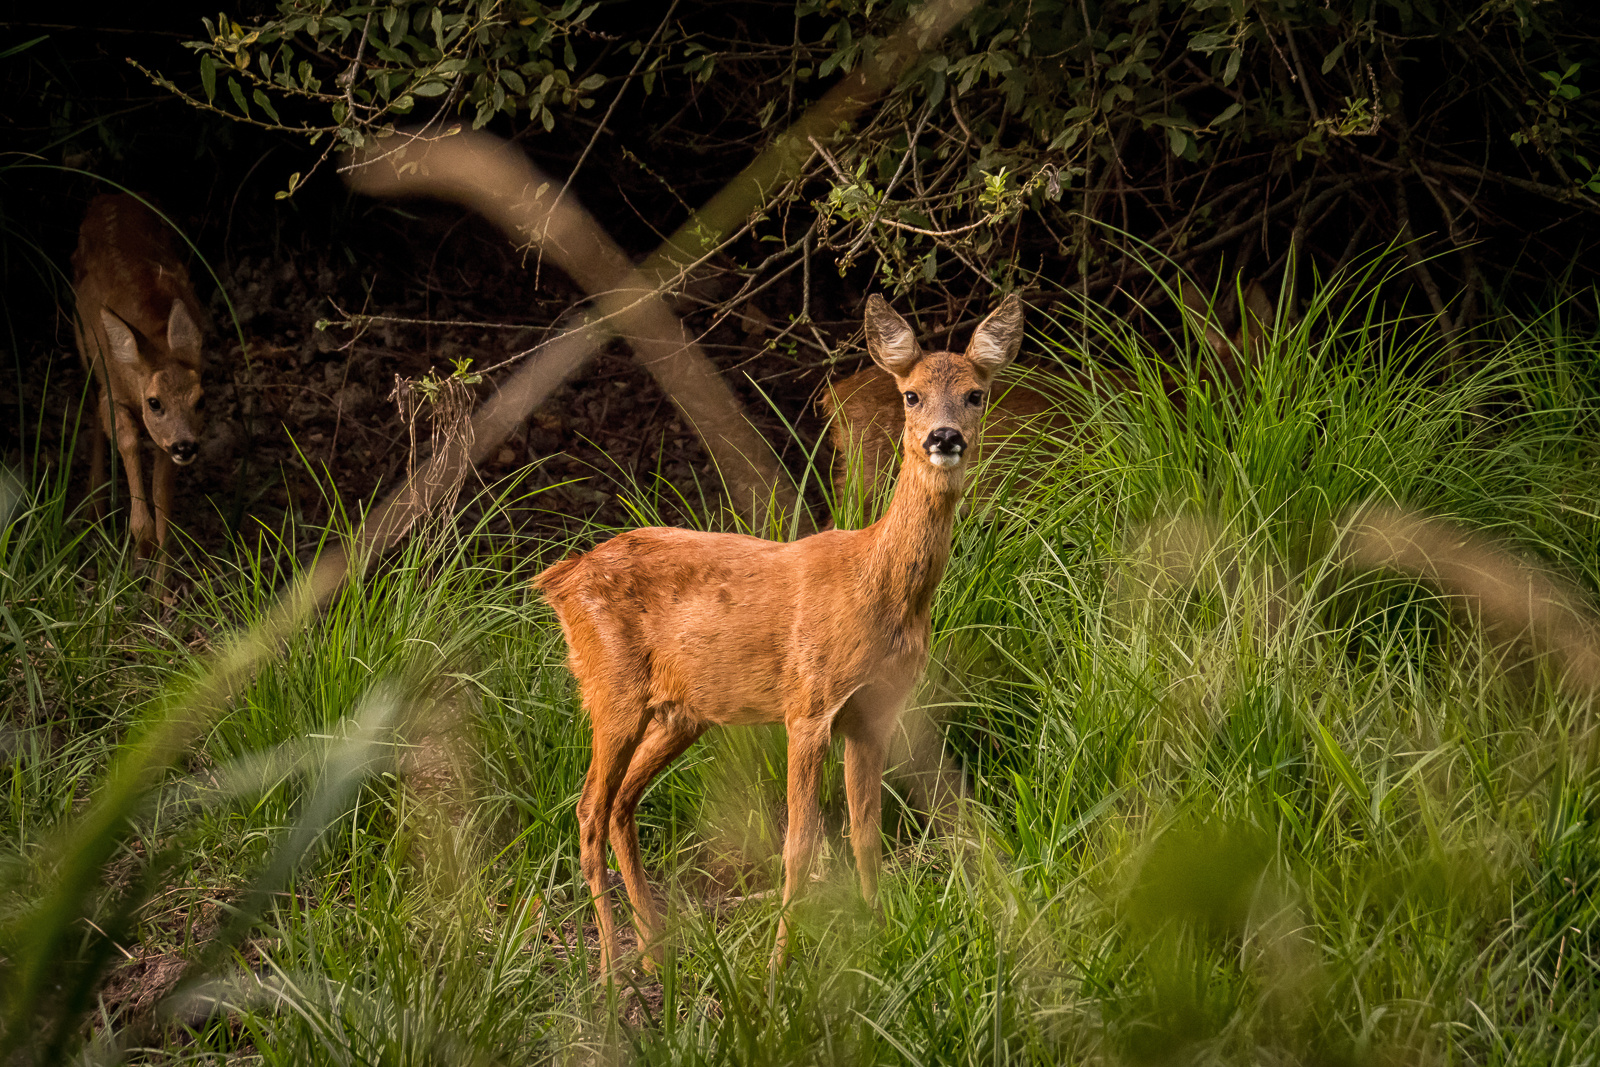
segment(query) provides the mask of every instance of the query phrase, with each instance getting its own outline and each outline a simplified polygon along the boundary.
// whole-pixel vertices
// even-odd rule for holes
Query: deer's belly
[[[914,682],[925,660],[925,643],[914,649],[880,647],[882,643],[843,631],[796,635],[753,621],[737,630],[681,628],[673,641],[658,643],[659,652],[651,665],[653,703],[675,705],[699,721],[719,725],[753,725],[778,723],[796,715],[826,714],[839,708],[852,693],[864,686],[902,686]]]

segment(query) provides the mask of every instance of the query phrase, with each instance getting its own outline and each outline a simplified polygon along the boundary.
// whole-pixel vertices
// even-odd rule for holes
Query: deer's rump
[[[98,310],[105,306],[145,337],[164,336],[173,302],[182,302],[198,323],[201,308],[167,229],[141,202],[128,195],[101,195],[92,200],[80,231],[80,242],[72,258],[81,325],[93,335],[95,352],[109,352]],[[83,353],[86,365],[91,357]]]

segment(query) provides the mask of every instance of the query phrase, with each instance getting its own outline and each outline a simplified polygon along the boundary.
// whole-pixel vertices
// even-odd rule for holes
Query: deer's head
[[[866,304],[865,330],[868,352],[876,364],[895,378],[905,409],[903,444],[908,456],[922,455],[933,467],[957,471],[980,436],[980,427],[994,375],[1015,357],[1023,334],[1023,306],[1018,296],[1008,296],[976,329],[965,353],[923,352],[910,326],[875,293]]]
[[[203,426],[203,392],[199,371],[201,364],[201,338],[199,329],[181,301],[174,301],[169,315],[165,338],[143,338],[107,307],[101,309],[101,318],[110,346],[110,359],[138,385],[138,404],[147,431],[156,445],[170,454],[175,463],[185,465],[193,461],[199,450],[198,440]]]

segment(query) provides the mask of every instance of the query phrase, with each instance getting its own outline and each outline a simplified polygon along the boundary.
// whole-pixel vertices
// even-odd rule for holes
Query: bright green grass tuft
[[[1090,349],[1048,350],[1046,359],[1130,369],[1147,387],[1106,400],[1073,433],[1015,454],[1012,488],[967,510],[937,609],[938,655],[924,695],[970,793],[960,814],[931,824],[916,811],[914,779],[892,773],[882,924],[854,896],[837,775],[828,781],[829,871],[801,911],[798,959],[774,980],[765,967],[775,924],[783,772],[780,734],[755,729],[710,735],[654,786],[640,813],[647,858],[676,923],[666,974],[610,997],[593,979],[572,809],[589,751],[558,633],[525,582],[569,546],[519,540],[478,527],[432,526],[344,592],[215,715],[201,741],[135,816],[87,919],[15,1046],[48,1058],[89,1042],[144,1047],[153,1061],[368,1064],[621,1060],[664,1063],[1580,1063],[1600,1055],[1595,898],[1600,889],[1599,805],[1589,697],[1560,682],[1560,663],[1487,635],[1435,588],[1344,564],[1353,508],[1397,502],[1477,528],[1589,590],[1600,581],[1600,489],[1593,372],[1600,347],[1559,316],[1497,323],[1497,339],[1451,370],[1424,331],[1381,321],[1362,279],[1318,292],[1263,356],[1240,394],[1192,385],[1182,405],[1169,400],[1152,346],[1099,318],[1066,324]],[[198,654],[262,615],[289,576],[289,532],[206,563],[176,617],[155,624],[115,552],[46,484],[0,537],[5,633],[3,1009],[13,1015],[30,911],[51,884],[53,829],[78,810],[161,686],[202,668]],[[156,1015],[129,987],[195,960],[190,980]],[[1196,358],[1188,338],[1173,339],[1170,375]],[[650,489],[629,491],[641,522],[659,513]]]

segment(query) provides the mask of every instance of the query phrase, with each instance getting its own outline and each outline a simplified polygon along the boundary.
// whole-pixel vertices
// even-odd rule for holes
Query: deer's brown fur
[[[786,910],[807,881],[820,827],[817,787],[832,737],[843,736],[851,840],[865,897],[876,894],[880,835],[880,789],[889,734],[927,663],[934,594],[949,558],[953,524],[967,469],[968,443],[977,440],[992,376],[1014,356],[1022,335],[1022,304],[1010,297],[978,327],[965,354],[922,352],[909,325],[875,295],[866,309],[867,344],[874,361],[893,379],[903,408],[903,464],[892,502],[883,518],[867,529],[826,531],[789,543],[668,528],[633,530],[547,569],[534,580],[557,614],[593,731],[592,759],[578,806],[581,866],[598,911],[603,968],[609,976],[617,961],[617,946],[605,879],[605,845],[615,848],[642,942],[658,958],[661,927],[640,862],[633,812],[649,781],[711,726],[783,722],[788,734],[788,828],[783,899]],[[786,951],[788,915],[780,923],[775,961]]]
[[[92,440],[90,491],[99,510],[99,493],[105,480],[106,440],[111,439],[122,459],[129,485],[130,533],[141,554],[157,554],[156,585],[164,584],[166,561],[164,549],[172,501],[174,468],[191,462],[197,454],[202,396],[200,310],[187,271],[176,252],[169,229],[150,209],[131,195],[99,195],[89,205],[73,260],[77,313],[75,334],[80,357],[97,384]],[[156,446],[147,498],[140,455],[141,426]]]

